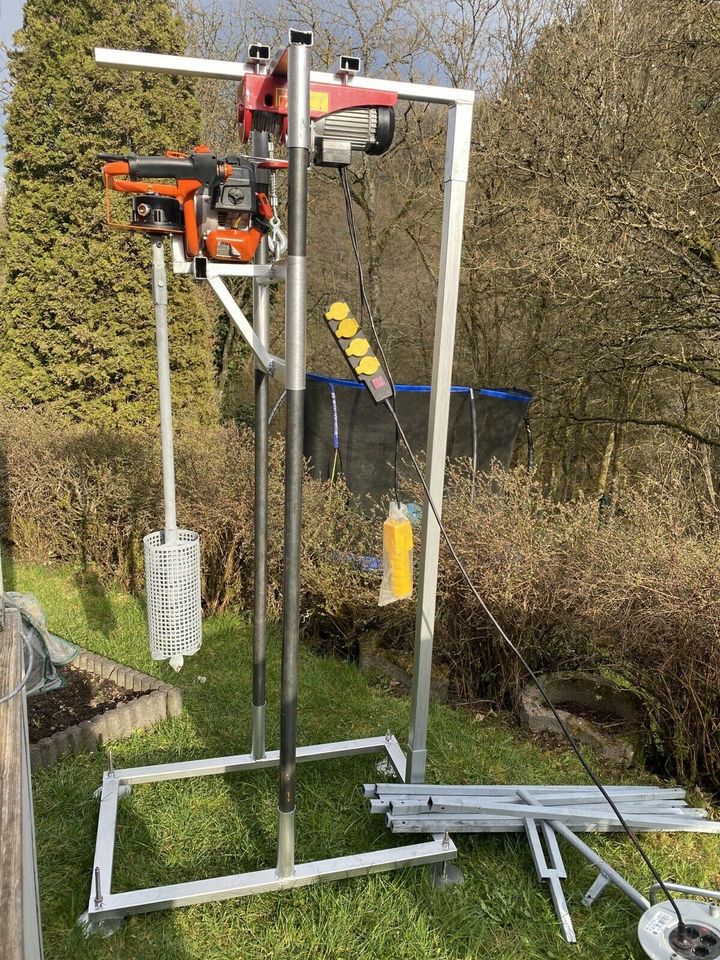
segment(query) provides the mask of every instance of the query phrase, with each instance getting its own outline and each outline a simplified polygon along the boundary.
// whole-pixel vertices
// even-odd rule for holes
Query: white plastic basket
[[[202,640],[200,573],[200,549],[199,536],[195,531],[181,530],[157,531],[144,536],[144,551],[147,599],[147,609],[150,651],[154,660],[170,660],[177,670],[182,664],[182,657],[196,653],[200,648]]]

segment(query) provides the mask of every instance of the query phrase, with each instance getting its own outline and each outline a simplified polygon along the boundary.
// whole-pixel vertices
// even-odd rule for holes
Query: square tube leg
[[[458,294],[460,274],[465,197],[468,173],[472,122],[472,103],[452,106],[449,111],[441,251],[427,448],[427,482],[434,504],[440,514],[442,507]],[[422,525],[422,547],[419,578],[408,757],[408,782],[424,782],[427,751],[427,736],[440,538],[440,530],[426,499],[424,506]]]

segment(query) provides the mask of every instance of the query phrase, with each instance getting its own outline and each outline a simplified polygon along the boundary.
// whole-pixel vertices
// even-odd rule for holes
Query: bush
[[[679,487],[654,485],[622,493],[622,510],[599,517],[597,503],[581,499],[555,504],[525,472],[495,473],[472,484],[466,470],[454,467],[449,476],[443,514],[459,552],[482,596],[534,669],[602,669],[638,691],[646,705],[657,747],[671,773],[717,786],[720,781],[720,752],[715,748],[720,722],[720,545],[716,530],[695,519]],[[11,537],[17,554],[33,560],[80,562],[133,590],[141,587],[141,536],[162,526],[162,492],[157,443],[140,434],[59,425],[35,413],[0,412],[0,537]],[[386,644],[406,654],[411,648],[415,620],[413,602],[377,608],[378,574],[364,572],[354,558],[380,553],[381,522],[356,511],[342,483],[329,486],[306,476],[304,494],[301,604],[305,634],[322,632],[336,648],[349,652],[364,631],[380,632]],[[204,601],[208,610],[252,606],[253,554],[253,439],[250,429],[230,427],[184,428],[177,437],[178,520],[201,534]],[[448,669],[457,701],[488,699],[512,708],[525,680],[522,668],[495,631],[443,548],[438,583],[436,657]],[[270,461],[269,616],[280,616],[283,561],[283,450],[273,441]]]
[[[524,472],[487,477],[479,486],[472,503],[467,479],[456,473],[449,482],[445,515],[461,555],[484,599],[534,669],[599,668],[635,689],[644,700],[657,750],[669,772],[691,781],[701,780],[716,788],[720,782],[720,752],[717,748],[720,719],[720,544],[715,526],[697,517],[679,485],[648,482],[641,488],[622,492],[622,509],[600,517],[596,503],[579,498],[563,505],[552,502]],[[488,696],[512,706],[525,678],[518,662],[496,634],[447,556],[441,563],[438,646],[450,663],[466,698]]]
[[[33,411],[0,410],[0,536],[20,557],[41,562],[72,562],[92,566],[104,580],[112,580],[135,592],[142,584],[142,536],[163,526],[163,507],[159,441],[137,431],[113,431],[67,423]],[[177,432],[175,441],[178,524],[196,530],[201,536],[204,603],[209,612],[222,609],[229,604],[251,607],[253,584],[253,434],[247,427],[187,425]],[[369,550],[364,526],[352,511],[342,482],[330,487],[306,476],[304,492],[303,577],[303,609],[307,629],[318,617],[338,615],[347,596],[355,603],[368,591],[368,577],[346,557]],[[274,441],[270,455],[269,616],[279,616],[281,608],[283,540],[283,458],[281,445]]]

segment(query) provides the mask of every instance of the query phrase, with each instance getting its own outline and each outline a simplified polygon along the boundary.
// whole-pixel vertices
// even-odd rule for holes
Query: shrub
[[[600,668],[636,689],[646,704],[655,741],[670,773],[716,786],[720,783],[720,752],[715,748],[720,720],[720,545],[714,528],[695,517],[678,487],[655,484],[622,493],[622,511],[599,517],[596,503],[581,498],[558,505],[524,471],[497,473],[473,483],[461,466],[450,471],[443,513],[462,559],[482,596],[534,669]],[[0,537],[11,538],[19,555],[35,560],[80,562],[136,591],[141,583],[141,537],[163,524],[159,445],[139,433],[61,426],[34,412],[0,411]],[[305,635],[322,631],[334,646],[348,653],[364,631],[380,632],[386,644],[405,653],[411,649],[415,616],[412,601],[377,608],[378,573],[364,572],[356,558],[380,553],[381,522],[357,511],[341,482],[330,486],[306,476],[304,492],[301,605]],[[249,428],[185,427],[177,436],[178,520],[201,534],[204,601],[208,610],[252,606],[253,550],[253,439]],[[447,667],[458,701],[488,699],[512,708],[525,678],[516,659],[494,630],[445,549],[441,551],[435,655]],[[283,566],[283,449],[274,440],[270,457],[269,614],[280,616]]]
[[[91,565],[104,580],[114,580],[130,590],[138,590],[142,580],[142,536],[163,525],[159,441],[135,431],[110,431],[88,426],[70,425],[35,411],[0,410],[0,536],[21,557],[42,562],[59,561]],[[177,524],[197,530],[201,537],[204,606],[211,612],[231,604],[251,607],[253,583],[253,435],[247,427],[186,425],[176,433]],[[307,630],[320,616],[337,616],[348,596],[353,604],[367,591],[368,577],[346,557],[367,550],[365,527],[352,512],[346,490],[341,482],[331,487],[306,476],[304,494],[303,579],[303,609]],[[283,540],[283,455],[277,440],[272,444],[270,462],[269,600],[271,616],[279,616],[281,607]]]
[[[457,473],[450,480],[444,513],[461,555],[483,597],[534,669],[584,668],[604,670],[634,688],[644,700],[656,746],[668,772],[717,787],[720,782],[720,751],[716,748],[720,721],[720,544],[715,526],[696,515],[679,485],[648,482],[641,488],[622,491],[622,510],[599,517],[596,503],[579,498],[563,505],[552,502],[524,472],[497,474],[481,482],[471,503],[469,482]],[[518,662],[497,635],[446,555],[440,563],[438,649],[453,666],[453,674],[466,699],[484,696],[512,706],[525,678]]]

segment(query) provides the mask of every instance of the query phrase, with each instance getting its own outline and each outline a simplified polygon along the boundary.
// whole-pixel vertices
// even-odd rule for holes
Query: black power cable
[[[34,664],[34,653],[32,647],[27,639],[23,637],[25,647],[28,653],[28,665],[25,673],[23,677],[16,687],[8,693],[0,698],[0,706],[8,702],[20,693],[27,684],[30,678]]]
[[[396,427],[422,485],[426,498],[453,559],[473,594],[497,632],[519,661],[539,691],[584,770],[611,808],[623,829],[641,856],[653,877],[672,906],[678,918],[678,933],[684,933],[685,927],[679,908],[633,830],[629,826],[617,806],[588,763],[574,738],[564,722],[542,683],[521,652],[504,630],[477,589],[456,550],[442,521],[438,510],[431,495],[421,468],[410,446],[394,409],[388,401],[384,401],[395,422]]]
[[[367,313],[377,348],[382,360],[392,392],[392,406],[394,411],[397,394],[396,386],[391,374],[382,343],[379,337],[372,310],[366,290],[362,260],[354,215],[352,197],[346,167],[340,166],[339,172],[345,203],[346,213],[351,243],[358,270],[358,283],[361,303],[360,310],[360,321],[362,327],[365,311]],[[400,506],[398,475],[398,466],[400,442],[400,436],[396,427],[394,454],[394,483],[395,499],[399,509]]]
[[[686,928],[677,904],[633,830],[629,826],[617,806],[588,763],[574,738],[564,722],[538,676],[504,630],[477,589],[459,556],[442,521],[429,489],[421,468],[402,428],[395,409],[396,388],[374,320],[366,292],[360,250],[354,218],[352,200],[346,168],[340,166],[339,171],[344,197],[351,242],[357,265],[361,300],[361,321],[366,310],[374,336],[393,393],[392,398],[384,401],[394,421],[396,433],[395,458],[395,489],[396,503],[400,504],[398,493],[398,461],[399,439],[403,442],[424,490],[426,498],[453,559],[473,594],[497,632],[519,661],[539,691],[584,770],[608,804],[675,912],[678,920],[677,932],[682,938]]]

